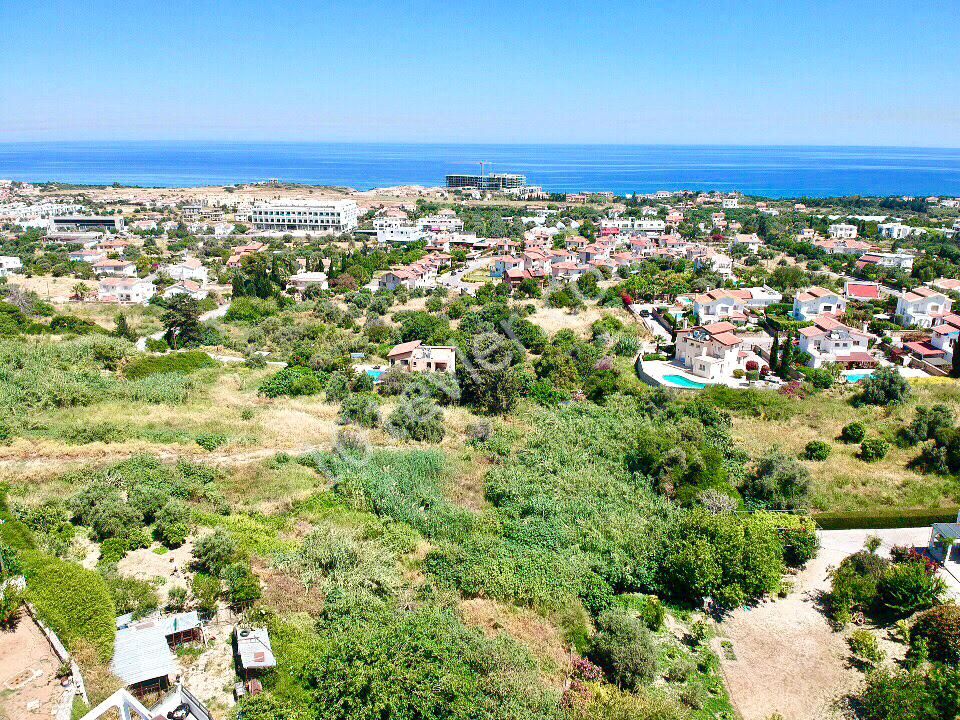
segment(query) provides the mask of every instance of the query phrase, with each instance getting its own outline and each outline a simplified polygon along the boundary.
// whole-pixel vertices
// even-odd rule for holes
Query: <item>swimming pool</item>
[[[366,374],[372,378],[376,383],[385,372],[384,370],[371,369],[366,370]]]
[[[707,385],[693,381],[683,376],[674,374],[664,375],[662,379],[664,381],[669,385],[690,389],[704,389]]]
[[[863,371],[861,372],[852,372],[845,374],[846,380],[851,383],[857,383],[869,376],[872,375],[872,371]]]

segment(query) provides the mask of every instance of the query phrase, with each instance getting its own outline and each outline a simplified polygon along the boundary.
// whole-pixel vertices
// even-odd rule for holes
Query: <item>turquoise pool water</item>
[[[385,371],[381,370],[367,369],[366,374],[371,377],[374,381],[378,381]]]
[[[679,387],[691,389],[704,389],[707,385],[690,380],[686,377],[674,374],[672,374],[663,376],[663,380],[672,385]]]
[[[864,379],[872,374],[872,371],[865,371],[861,372],[855,372],[846,374],[845,376],[848,382],[853,383],[857,383]]]

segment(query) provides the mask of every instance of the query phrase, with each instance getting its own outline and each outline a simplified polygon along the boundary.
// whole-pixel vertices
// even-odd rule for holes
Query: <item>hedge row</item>
[[[853,529],[885,529],[929,526],[935,522],[956,522],[959,508],[955,507],[924,508],[880,510],[859,512],[833,513],[816,514],[814,518],[821,529],[828,530]]]

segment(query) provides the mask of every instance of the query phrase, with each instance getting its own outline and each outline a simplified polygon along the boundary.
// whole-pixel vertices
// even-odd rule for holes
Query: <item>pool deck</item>
[[[697,390],[701,388],[678,385],[668,380],[665,376],[674,375],[679,376],[693,383],[705,386],[722,384],[734,388],[748,388],[752,387],[767,388],[775,388],[779,386],[775,383],[757,382],[751,383],[744,379],[725,378],[718,380],[709,380],[696,375],[673,361],[656,360],[658,361],[641,361],[642,379],[655,386],[686,390]]]

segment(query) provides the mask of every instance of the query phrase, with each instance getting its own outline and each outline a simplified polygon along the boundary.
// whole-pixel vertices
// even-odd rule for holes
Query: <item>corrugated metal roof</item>
[[[115,641],[114,656],[111,665],[112,670],[127,686],[176,673],[177,669],[176,660],[167,643],[167,637],[179,633],[190,631],[200,626],[199,614],[195,611],[145,619],[135,623],[130,614],[116,618],[118,629]]]
[[[150,620],[119,629],[116,636],[111,671],[128,686],[177,673],[174,655],[170,651],[162,626],[155,621]]]

